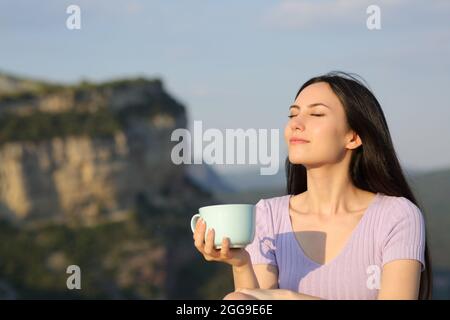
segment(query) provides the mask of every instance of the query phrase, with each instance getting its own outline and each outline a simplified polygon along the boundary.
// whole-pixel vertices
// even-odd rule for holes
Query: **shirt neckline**
[[[311,259],[305,252],[302,247],[300,243],[295,236],[290,215],[290,200],[293,195],[288,195],[287,200],[287,209],[288,227],[288,231],[291,236],[291,238],[295,243],[296,250],[310,263],[316,266],[321,267],[327,267],[331,265],[348,251],[349,248],[359,230],[367,218],[368,215],[381,196],[379,192],[377,192],[372,200],[364,212],[364,213],[360,220],[357,224],[353,229],[344,246],[338,254],[332,259],[328,262],[323,264],[317,262]]]

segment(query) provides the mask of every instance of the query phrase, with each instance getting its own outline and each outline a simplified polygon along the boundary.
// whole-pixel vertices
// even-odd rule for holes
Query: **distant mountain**
[[[222,193],[230,193],[234,192],[238,189],[227,181],[227,180],[222,177],[210,166],[206,164],[193,164],[186,167],[186,173],[190,180],[198,186],[206,191],[212,192],[213,194]]]
[[[224,181],[240,192],[245,191],[263,190],[270,189],[285,188],[286,182],[284,167],[280,167],[278,173],[274,175],[261,175],[259,168],[244,171],[224,173],[220,173],[220,175]]]
[[[286,182],[285,169],[281,165],[276,175],[261,175],[259,168],[252,169],[233,172],[218,173],[222,178],[226,182],[238,191],[247,191],[251,192],[255,190],[280,189],[286,189]],[[413,177],[425,174],[427,171],[415,169],[405,168],[405,174],[409,177]]]
[[[450,225],[450,168],[433,171],[417,175],[410,179],[411,185],[417,197],[417,199],[422,206],[424,211],[424,215],[427,223],[427,232],[430,243],[430,249],[433,259],[433,264],[438,267],[450,270],[450,235],[449,231]]]

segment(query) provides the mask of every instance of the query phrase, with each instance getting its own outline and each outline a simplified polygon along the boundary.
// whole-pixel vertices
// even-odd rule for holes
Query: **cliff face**
[[[189,224],[191,216],[201,207],[215,202],[211,194],[188,174],[186,167],[174,165],[170,158],[173,146],[179,142],[170,142],[170,136],[174,129],[186,127],[186,109],[166,93],[160,80],[138,79],[117,81],[99,84],[82,83],[72,86],[56,85],[0,75],[0,298],[135,298],[155,299],[166,298],[205,298],[205,289],[214,292],[213,298],[219,298],[225,294],[215,288],[231,282],[221,268],[217,273],[223,277],[216,281],[215,270],[205,264],[195,249]],[[66,267],[72,264],[79,265],[82,270],[82,290],[69,292],[66,287]]]
[[[171,150],[174,144],[170,142],[170,134],[174,129],[186,127],[186,110],[165,92],[160,80],[135,79],[94,85],[85,83],[75,86],[36,85],[27,90],[7,92],[0,95],[0,117],[6,119],[0,133],[2,140],[0,147],[0,216],[15,220],[30,220],[53,219],[65,221],[70,220],[80,220],[84,222],[94,222],[99,219],[119,218],[134,208],[137,202],[144,200],[153,207],[178,210],[199,196],[186,178],[184,167],[173,165],[170,158]],[[97,121],[95,115],[100,113],[107,115]],[[116,125],[105,128],[108,121]],[[66,114],[77,115],[67,119]],[[8,131],[7,126],[15,128]]]

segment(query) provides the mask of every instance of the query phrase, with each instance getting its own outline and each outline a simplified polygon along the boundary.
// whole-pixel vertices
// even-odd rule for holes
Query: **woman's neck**
[[[307,169],[307,191],[303,194],[302,205],[308,212],[318,214],[322,216],[330,216],[355,212],[363,210],[373,197],[373,193],[357,188],[353,184],[347,170],[340,170],[336,167],[332,168],[320,168]]]

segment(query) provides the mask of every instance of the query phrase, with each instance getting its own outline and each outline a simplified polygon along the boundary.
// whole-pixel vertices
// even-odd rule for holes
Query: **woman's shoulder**
[[[277,196],[269,198],[261,198],[256,204],[256,211],[258,212],[265,213],[273,217],[279,216],[281,212],[283,212],[288,204],[289,199],[290,195],[283,195],[281,196]]]
[[[392,196],[383,196],[383,202],[386,204],[384,212],[384,217],[379,224],[379,232],[376,233],[378,237],[380,246],[382,250],[382,264],[398,259],[412,259],[419,260],[422,264],[422,272],[425,267],[425,258],[424,256],[426,240],[425,235],[426,231],[425,224],[421,210],[417,205],[406,197]]]
[[[258,201],[256,205],[256,223],[257,227],[263,228],[269,228],[269,233],[272,234],[279,233],[282,225],[282,221],[284,221],[283,216],[284,213],[288,214],[289,202],[290,195],[283,195],[269,198],[263,198]]]
[[[380,214],[384,214],[386,216],[386,220],[394,223],[398,222],[402,220],[423,220],[423,215],[421,209],[413,202],[407,198],[402,196],[392,196],[380,193],[379,194],[380,198],[381,198],[378,204],[378,208],[381,210]]]
[[[289,199],[290,195],[284,195],[280,196],[277,196],[269,198],[262,198],[258,201],[256,205],[259,206],[267,207],[269,209],[273,209],[279,207],[283,205],[286,205],[286,203]]]

